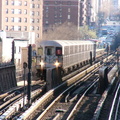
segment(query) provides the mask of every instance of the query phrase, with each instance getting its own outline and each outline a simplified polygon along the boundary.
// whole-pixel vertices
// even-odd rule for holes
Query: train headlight
[[[43,67],[45,63],[44,63],[42,59],[40,62],[41,67]]]
[[[57,68],[60,64],[57,60],[54,65],[55,65]]]

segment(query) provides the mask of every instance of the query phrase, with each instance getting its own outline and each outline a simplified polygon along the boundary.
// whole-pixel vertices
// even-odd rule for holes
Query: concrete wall
[[[10,90],[14,88],[15,87],[17,87],[16,74],[15,70],[15,66],[14,65],[10,65],[10,63],[9,63],[5,65],[0,65],[0,94],[1,94]]]

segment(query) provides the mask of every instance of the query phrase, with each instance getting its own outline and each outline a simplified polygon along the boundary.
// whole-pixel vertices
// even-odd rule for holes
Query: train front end
[[[39,44],[41,45],[38,47],[37,57],[36,61],[37,60],[36,64],[37,76],[42,78],[43,79],[45,78],[46,70],[46,69],[51,68],[57,68],[62,66],[62,47],[59,45],[54,41],[43,41]]]

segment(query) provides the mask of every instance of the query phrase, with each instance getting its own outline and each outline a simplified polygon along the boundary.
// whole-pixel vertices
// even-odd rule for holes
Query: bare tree
[[[45,40],[49,39],[50,40],[55,40],[55,39],[59,40],[63,39],[68,40],[76,39],[77,33],[77,27],[71,23],[67,24],[69,23],[65,23],[61,25],[54,25],[50,27],[49,28],[46,33],[45,31],[43,34],[43,39]]]
[[[114,8],[112,4],[112,1],[105,0],[103,4],[100,9],[100,12],[104,14],[103,15],[102,17],[106,18],[110,15],[111,11],[114,11]]]
[[[81,39],[92,38],[96,38],[96,32],[91,30],[89,30],[87,26],[80,27],[79,32],[77,26],[73,25],[75,24],[69,23],[70,24],[66,23],[61,24],[63,25],[55,25],[50,27],[50,29],[49,29],[45,32],[43,34],[43,40],[74,40]]]

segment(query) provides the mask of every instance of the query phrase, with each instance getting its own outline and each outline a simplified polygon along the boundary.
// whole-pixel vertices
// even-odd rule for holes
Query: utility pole
[[[80,4],[81,0],[78,0],[78,30],[79,32],[80,20]]]
[[[27,63],[25,62],[23,63],[24,73],[24,87],[23,100],[23,110],[25,110],[25,95],[26,91],[25,90],[25,86],[26,74]]]
[[[15,44],[13,40],[12,45],[12,57],[11,61],[14,65],[14,50]]]
[[[28,87],[27,94],[28,104],[30,107],[31,103],[31,73],[32,59],[32,46],[30,44],[28,47]]]

